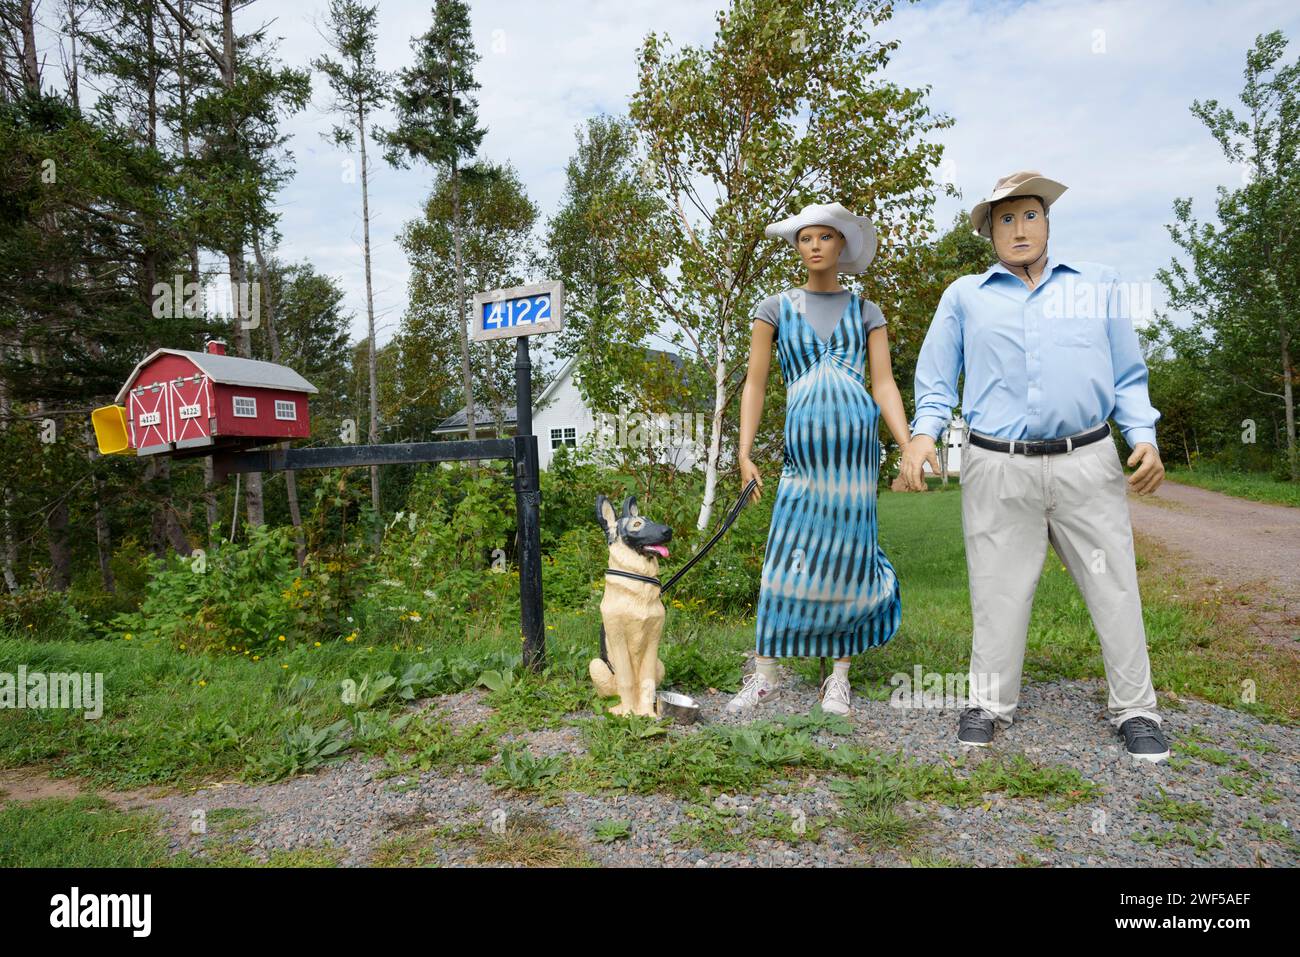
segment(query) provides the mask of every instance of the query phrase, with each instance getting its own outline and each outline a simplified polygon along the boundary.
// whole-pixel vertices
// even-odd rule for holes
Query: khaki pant
[[[1084,599],[1100,641],[1109,688],[1108,717],[1115,728],[1133,716],[1145,716],[1159,722],[1143,626],[1127,497],[1127,480],[1114,442],[1109,437],[1066,453],[1039,455],[1001,453],[964,442],[961,461],[962,517],[974,627],[970,669],[969,704],[989,711],[1003,727],[1010,724],[1018,702],[1031,608],[1049,541],[1076,583]]]

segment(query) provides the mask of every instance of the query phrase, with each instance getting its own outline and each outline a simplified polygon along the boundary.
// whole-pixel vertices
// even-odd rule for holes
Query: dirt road
[[[1150,496],[1128,495],[1134,532],[1151,537],[1177,555],[1180,560],[1209,587],[1251,595],[1244,621],[1250,631],[1269,643],[1300,650],[1300,508],[1249,501],[1167,480]]]

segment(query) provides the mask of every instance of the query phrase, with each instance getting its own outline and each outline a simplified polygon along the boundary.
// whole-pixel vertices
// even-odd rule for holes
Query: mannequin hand
[[[751,460],[747,458],[743,458],[740,462],[740,467],[742,491],[747,484],[752,480],[757,480],[757,486],[751,495],[750,502],[757,502],[761,496],[762,486],[762,480],[757,468]]]
[[[1148,494],[1154,491],[1161,483],[1165,475],[1165,469],[1157,449],[1149,443],[1139,443],[1134,449],[1126,464],[1130,467],[1137,465],[1137,470],[1127,479],[1130,489],[1137,494]]]
[[[923,465],[928,461],[934,474],[938,475],[940,471],[933,437],[922,433],[913,436],[903,451],[900,474],[908,488],[915,491],[926,491],[927,487],[923,474]]]

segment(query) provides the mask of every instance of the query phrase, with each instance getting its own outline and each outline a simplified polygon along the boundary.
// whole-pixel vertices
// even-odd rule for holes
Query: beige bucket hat
[[[797,214],[765,227],[765,236],[784,239],[797,250],[797,235],[802,228],[813,225],[828,225],[837,229],[846,239],[845,246],[840,255],[837,265],[838,272],[857,274],[865,271],[877,251],[876,231],[869,218],[853,214],[837,201],[829,204],[811,204],[806,206]]]
[[[991,239],[990,210],[993,203],[1008,198],[1022,196],[1041,196],[1045,212],[1067,189],[1066,185],[1045,177],[1036,170],[1014,172],[999,179],[991,193],[972,208],[970,215],[970,223],[976,234]]]

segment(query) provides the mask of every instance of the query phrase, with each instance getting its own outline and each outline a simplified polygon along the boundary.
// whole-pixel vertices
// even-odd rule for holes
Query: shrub
[[[290,638],[307,637],[307,625],[319,620],[319,611],[304,600],[313,596],[310,588],[299,583],[297,566],[289,528],[249,527],[247,544],[222,544],[203,554],[188,558],[172,555],[163,560],[147,558],[152,575],[138,612],[119,615],[113,620],[116,630],[146,639],[156,637],[189,648],[213,650],[234,646],[237,651],[260,651],[277,644],[280,634]]]
[[[74,606],[66,593],[35,587],[15,593],[0,592],[0,630],[16,636],[39,640],[65,640],[89,637],[91,632],[86,622]]]

